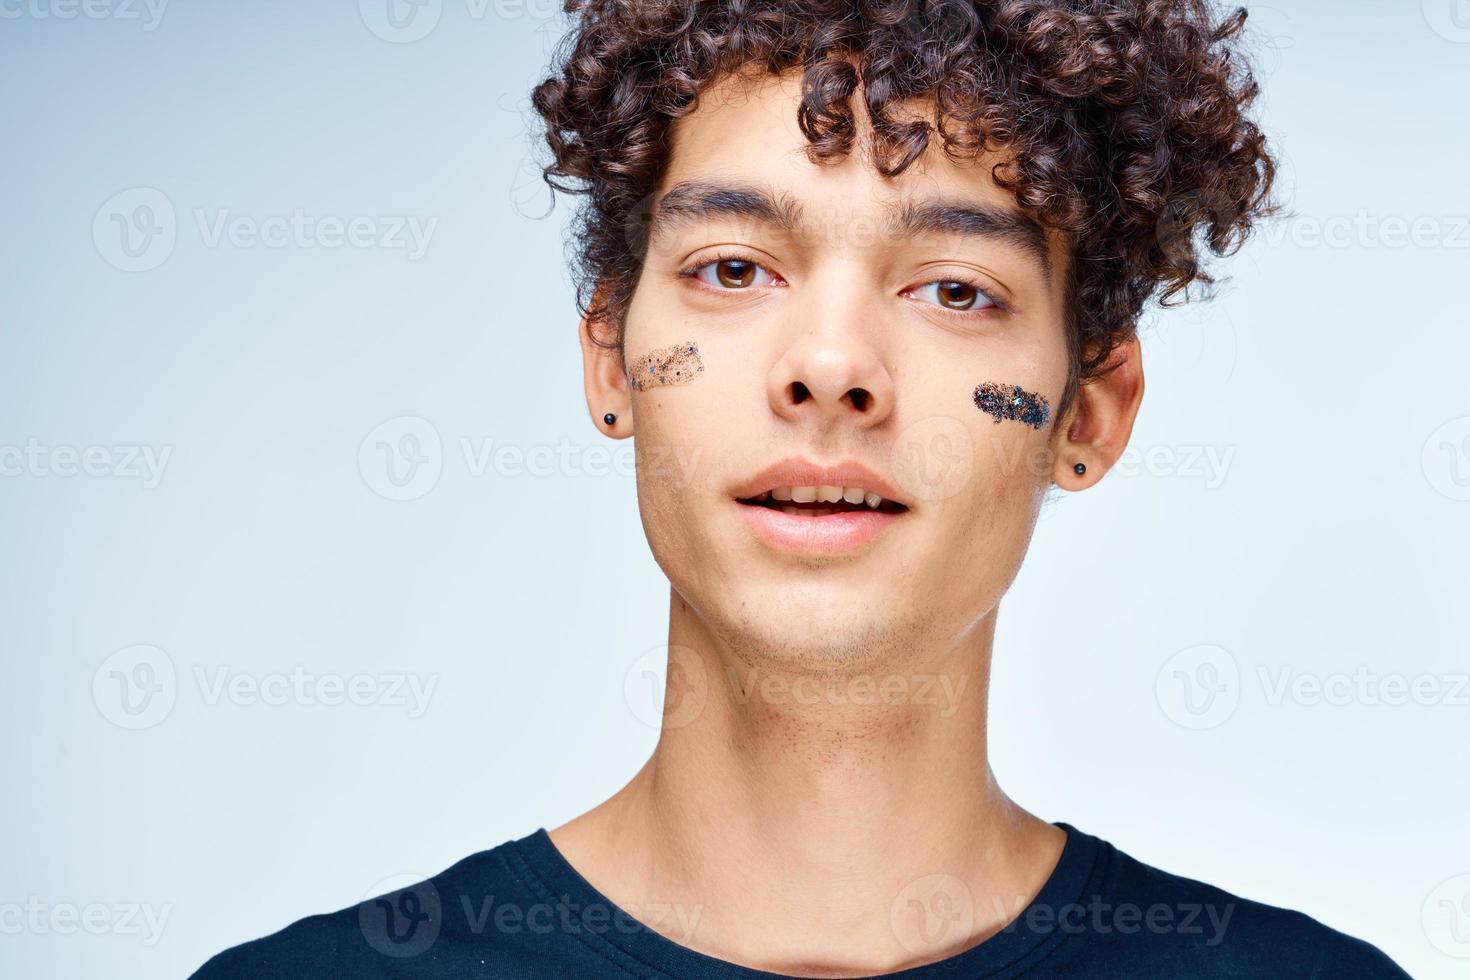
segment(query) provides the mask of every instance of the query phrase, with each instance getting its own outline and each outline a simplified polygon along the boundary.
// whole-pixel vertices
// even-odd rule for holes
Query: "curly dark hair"
[[[531,93],[552,155],[542,174],[553,191],[586,195],[571,241],[580,312],[611,327],[617,348],[645,251],[646,206],[667,165],[671,121],[694,110],[701,90],[731,71],[803,72],[798,121],[815,164],[849,154],[857,135],[850,100],[860,86],[872,127],[872,159],[885,177],[899,174],[924,152],[935,130],[951,160],[997,150],[993,176],[1030,215],[1067,235],[1072,255],[1068,285],[1070,375],[1060,410],[1065,411],[1081,382],[1101,372],[1118,343],[1132,337],[1147,301],[1173,306],[1216,281],[1201,264],[1203,248],[1224,256],[1243,245],[1256,219],[1276,210],[1269,196],[1276,168],[1261,130],[1246,114],[1259,89],[1242,50],[1243,8],[1221,13],[1202,0],[566,0],[575,27],[561,40],[549,75]],[[901,102],[923,96],[934,100],[938,125],[893,111]]]

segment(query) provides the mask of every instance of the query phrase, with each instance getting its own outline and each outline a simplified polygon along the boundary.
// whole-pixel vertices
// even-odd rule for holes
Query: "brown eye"
[[[757,268],[755,264],[747,261],[735,259],[720,260],[716,265],[716,274],[720,284],[728,288],[743,288],[752,284],[755,278]]]
[[[938,288],[937,292],[940,303],[948,308],[960,310],[970,309],[978,299],[979,293],[975,287],[965,283],[954,281],[944,281],[937,283]]]
[[[911,291],[913,297],[935,306],[955,312],[982,314],[989,310],[1001,308],[992,295],[982,288],[969,283],[956,280],[938,280],[929,282]]]
[[[714,290],[727,292],[746,291],[756,286],[775,285],[785,285],[774,274],[756,262],[733,255],[712,259],[683,274],[698,280]]]

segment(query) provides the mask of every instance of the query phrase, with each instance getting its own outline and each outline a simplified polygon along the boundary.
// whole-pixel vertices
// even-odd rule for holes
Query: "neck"
[[[1019,809],[997,786],[987,760],[986,705],[994,612],[958,641],[925,650],[906,650],[886,662],[822,671],[745,659],[730,650],[675,594],[671,610],[669,671],[663,730],[653,756],[628,785],[606,803],[551,833],[560,851],[597,887],[625,909],[668,903],[681,913],[655,926],[674,940],[715,956],[761,969],[818,976],[865,975],[941,959],[976,944],[1008,922],[1040,888],[1059,856],[1065,833]],[[926,910],[955,907],[956,901],[969,908],[943,930]]]

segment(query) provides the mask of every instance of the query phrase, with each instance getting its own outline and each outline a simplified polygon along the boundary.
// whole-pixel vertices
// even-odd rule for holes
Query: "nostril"
[[[860,412],[864,411],[871,398],[870,393],[861,388],[853,388],[848,393],[848,397],[855,409]]]
[[[800,404],[811,397],[811,393],[807,387],[801,382],[797,381],[790,384],[790,395],[792,404]]]

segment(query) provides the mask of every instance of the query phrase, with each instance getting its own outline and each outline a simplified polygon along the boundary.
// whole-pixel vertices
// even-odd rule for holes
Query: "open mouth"
[[[771,509],[794,516],[817,518],[840,514],[876,512],[886,514],[896,514],[908,510],[905,505],[882,497],[861,487],[822,486],[777,487],[751,497],[737,498],[741,504]]]
[[[900,516],[909,513],[910,505],[894,498],[899,494],[875,471],[852,459],[824,465],[798,456],[772,464],[733,489],[732,496],[739,505],[744,524],[757,541],[773,552],[812,558],[861,555],[868,545],[900,522]]]

